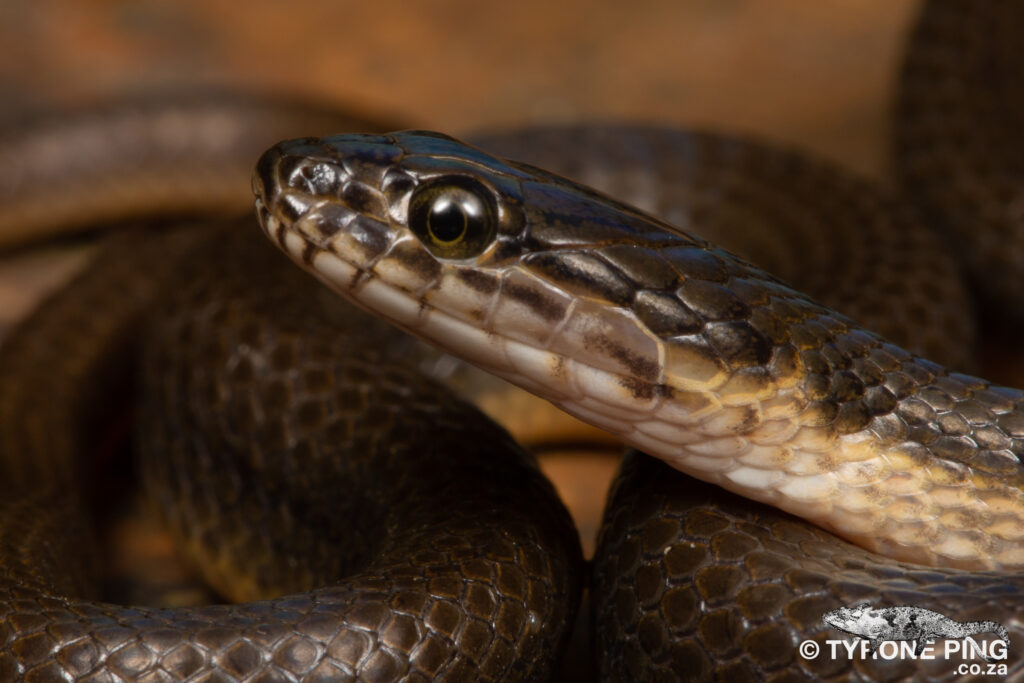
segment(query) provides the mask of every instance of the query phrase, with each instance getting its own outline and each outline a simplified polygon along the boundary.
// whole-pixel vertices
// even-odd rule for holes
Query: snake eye
[[[409,226],[421,241],[435,256],[448,259],[460,259],[475,256],[483,252],[495,234],[496,212],[491,193],[477,181],[463,176],[450,176],[430,181],[417,188],[411,198],[409,208]]]

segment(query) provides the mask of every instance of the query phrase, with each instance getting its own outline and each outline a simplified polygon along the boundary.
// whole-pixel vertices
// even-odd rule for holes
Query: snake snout
[[[331,274],[323,277],[332,285],[343,289],[354,286],[390,248],[394,237],[391,233],[386,200],[373,178],[349,168],[347,155],[338,154],[330,142],[311,138],[304,138],[280,143],[263,154],[256,165],[253,178],[257,214],[265,234],[302,267],[310,267],[316,260],[318,272]]]

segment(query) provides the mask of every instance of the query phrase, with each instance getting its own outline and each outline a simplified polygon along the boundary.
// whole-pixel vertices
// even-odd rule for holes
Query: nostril
[[[305,190],[311,194],[322,196],[328,196],[337,195],[341,184],[339,177],[339,168],[332,164],[319,162],[308,164],[299,170],[292,180],[293,184],[297,185],[301,184]]]

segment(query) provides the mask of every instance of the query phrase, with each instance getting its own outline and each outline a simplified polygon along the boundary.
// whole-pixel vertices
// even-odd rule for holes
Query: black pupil
[[[444,242],[451,242],[462,236],[467,226],[467,216],[463,207],[456,201],[451,198],[445,197],[436,201],[431,208],[428,218],[430,233],[438,240]]]

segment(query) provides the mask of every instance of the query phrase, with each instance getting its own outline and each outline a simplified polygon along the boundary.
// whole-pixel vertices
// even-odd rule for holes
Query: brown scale
[[[953,667],[910,669],[908,665],[819,660],[809,663],[793,655],[798,639],[837,637],[819,622],[822,611],[866,599],[926,606],[964,618],[999,619],[1010,627],[1015,646],[1022,636],[1011,601],[1021,591],[1014,577],[997,578],[994,588],[980,589],[973,574],[903,565],[868,555],[788,516],[725,495],[706,500],[709,488],[649,460],[633,459],[617,487],[595,577],[598,586],[609,588],[599,602],[604,674],[625,680],[718,677],[729,680],[874,679],[948,675]],[[664,217],[681,227],[718,226],[723,234],[792,217],[793,241],[753,237],[763,250],[750,258],[830,304],[828,292],[853,293],[868,304],[851,303],[843,312],[899,340],[900,329],[912,330],[902,343],[958,367],[968,367],[957,350],[967,349],[963,292],[949,275],[953,262],[908,227],[920,219],[902,203],[829,166],[748,143],[708,135],[656,134],[628,138],[630,155],[611,156],[615,175],[606,190],[655,212],[663,197],[656,192],[649,205],[644,174],[685,198]],[[868,407],[878,434],[896,439],[905,433],[955,459],[959,440],[968,436],[990,451],[1021,447],[1014,436],[1024,431],[1017,412],[991,410],[1009,400],[958,378],[940,378],[933,389],[909,399],[917,384],[935,379],[931,367],[910,363],[883,347],[873,347],[847,368],[835,353],[803,350],[800,358],[817,373],[807,381],[821,394]],[[34,495],[44,500],[48,492],[9,485],[24,504],[3,503],[0,514],[17,532],[0,536],[7,601],[21,610],[2,613],[0,642],[17,644],[0,652],[0,678],[13,678],[18,661],[44,675],[89,660],[92,640],[76,641],[81,622],[45,630],[46,619],[69,606],[68,601],[39,598],[42,585],[85,573],[46,546],[66,522],[36,513]],[[669,336],[691,333],[702,321],[676,297],[659,293],[677,276],[672,269],[651,269],[650,254],[606,245],[603,258],[624,273],[639,267],[655,286],[632,304],[648,326]],[[986,24],[941,10],[922,22],[918,35],[975,51],[1014,31],[1018,22],[1002,16]],[[532,156],[509,153],[557,169],[558,159],[578,159],[566,173],[584,182],[602,152],[588,156],[591,137],[613,139],[618,133],[557,130],[540,134]],[[961,154],[939,144],[991,133],[944,99],[925,108],[934,116],[946,115],[954,130],[922,122],[918,128],[935,136],[919,148],[940,150],[911,163],[907,176],[927,169],[936,158],[948,164]],[[953,50],[913,48],[904,89],[909,98],[942,97],[949,89],[935,88],[936,70],[971,63]],[[167,644],[165,632],[135,640],[119,627],[98,631],[111,666],[130,667],[148,659],[153,645]],[[263,661],[252,643],[211,628],[200,635],[236,671]],[[277,649],[270,666],[294,673],[309,661],[309,641],[272,629],[259,635]],[[56,385],[42,392],[10,392],[0,393],[0,411],[21,410],[58,407],[65,399]],[[268,440],[315,429],[325,414],[314,403],[290,422],[268,427]],[[776,343],[790,332],[753,305],[753,328]],[[162,660],[184,671],[210,661],[193,648],[181,648]],[[105,307],[97,305],[71,327],[75,337],[92,338]],[[990,213],[999,213],[966,177],[938,170]],[[70,470],[20,459],[4,473],[17,477],[37,467],[47,475],[69,475]],[[822,258],[820,232],[846,241],[834,252],[853,275],[839,279],[837,256]],[[1008,256],[992,260],[1024,262],[1013,243],[998,235],[988,246]],[[57,454],[77,433],[43,429],[34,436],[57,445]],[[985,65],[1016,64],[1017,40],[998,48],[1007,59],[982,59]],[[350,655],[368,640],[362,631],[332,652]],[[268,357],[279,363],[295,356],[293,345],[277,343]],[[816,285],[787,269],[806,269],[808,263],[822,263]],[[438,610],[435,623],[442,633],[455,625],[451,610]],[[967,77],[970,84],[998,80],[987,66]],[[255,425],[249,405],[223,413]],[[290,615],[310,603],[277,602],[270,605]],[[817,201],[789,202],[802,192],[811,199],[834,198],[842,209]],[[981,452],[973,457],[990,460],[984,468],[996,472],[1006,463]],[[404,619],[385,636],[402,640],[409,630]],[[82,603],[72,603],[90,619],[107,619]],[[1019,672],[1021,658],[1011,645],[1011,676]],[[0,430],[5,454],[17,430]],[[918,285],[904,285],[903,271],[919,272]],[[378,612],[367,609],[360,624],[382,621]],[[245,363],[239,364],[234,380],[251,380]],[[68,354],[41,355],[40,369]],[[197,497],[206,508],[219,502],[205,492]],[[281,405],[281,384],[265,392]],[[970,41],[955,35],[961,26],[969,26]],[[199,385],[209,388],[218,382],[198,376]],[[513,256],[517,248],[505,242],[503,256]],[[151,612],[142,610],[125,617],[142,619]],[[136,291],[123,286],[113,288],[122,296]],[[43,560],[21,561],[37,550]],[[193,613],[223,616],[227,609]],[[840,419],[833,403],[827,419]],[[811,557],[798,567],[797,554]],[[324,384],[314,372],[310,384]],[[83,403],[98,404],[90,393]],[[862,229],[840,230],[841,223]]]
[[[798,356],[807,373],[805,381],[825,423],[846,434],[869,426],[894,442],[910,437],[937,458],[976,464],[982,470],[1021,481],[1019,464],[994,451],[1011,449],[1024,434],[1020,429],[1021,394],[1014,390],[993,390],[984,381],[953,375],[937,364],[916,358],[742,262],[725,259],[680,235],[676,247],[656,227],[603,225],[611,219],[591,211],[591,219],[602,231],[588,250],[580,237],[577,251],[560,247],[555,229],[546,253],[525,256],[522,263],[569,291],[631,308],[653,333],[704,349],[708,357],[734,369],[767,366],[782,352]],[[481,138],[480,145],[506,153],[525,152],[528,162],[550,162],[585,179],[590,173],[613,186],[617,177],[634,174],[655,150],[689,169],[688,174],[676,173],[690,184],[651,185],[660,193],[642,207],[663,215],[696,210],[686,204],[699,189],[715,196],[717,188],[703,182],[717,174],[755,188],[746,192],[751,197],[763,197],[774,188],[773,202],[779,206],[783,170],[795,171],[794,183],[786,189],[789,213],[776,215],[775,233],[785,239],[820,215],[843,217],[844,207],[861,207],[862,230],[855,237],[870,243],[880,231],[888,235],[893,221],[913,219],[914,211],[865,181],[842,178],[837,170],[823,165],[815,175],[812,162],[783,151],[718,137],[655,129],[578,128]],[[949,337],[907,337],[907,328],[893,329],[892,310],[880,307],[874,312],[844,298],[844,289],[820,291],[824,301],[839,310],[859,310],[873,329],[889,329],[912,350],[957,360],[965,350],[951,348]],[[950,258],[934,244],[922,249],[897,249],[908,262],[888,264],[917,272],[927,282],[939,279],[948,290],[942,300],[954,311],[967,306]],[[921,397],[937,393],[948,403],[972,411],[971,432],[978,432],[980,451],[958,447],[966,433],[946,434],[932,414],[914,409]],[[852,258],[824,282],[793,264],[787,269],[801,291],[813,292],[832,283],[871,277],[856,270],[881,268],[867,256],[864,262]],[[739,207],[722,205],[706,222],[689,226],[713,233]],[[620,256],[635,230],[658,244],[626,259]],[[625,301],[597,275],[608,273],[636,290],[631,301]],[[574,145],[595,160],[594,168],[564,152],[562,145]],[[623,148],[630,148],[629,163],[615,168],[610,160]],[[551,212],[540,208],[533,220],[543,223]],[[909,305],[890,295],[885,298],[888,306]],[[642,264],[664,265],[650,276]],[[843,243],[832,246],[838,257],[846,254]],[[956,333],[967,327],[961,323],[943,330]],[[781,176],[761,176],[765,169],[777,169]],[[902,322],[915,317],[907,311],[894,320]],[[804,263],[794,252],[786,263]],[[654,300],[665,313],[649,312]],[[823,183],[835,191],[820,195]],[[884,206],[886,214],[873,217]]]
[[[824,435],[843,435],[870,428],[882,439],[916,442],[905,446],[911,459],[937,473],[948,467],[947,477],[964,479],[961,462],[977,463],[975,482],[1020,488],[1021,466],[1016,456],[1004,463],[985,446],[967,451],[956,447],[958,441],[937,432],[962,430],[964,422],[932,416],[923,421],[911,414],[919,395],[953,410],[962,404],[987,434],[986,444],[1014,443],[1020,432],[1021,394],[1018,390],[990,388],[983,380],[948,373],[941,366],[915,356],[792,289],[753,266],[587,190],[542,173],[518,183],[520,190],[504,194],[516,206],[521,195],[527,229],[519,250],[509,247],[510,254],[520,253],[522,266],[549,278],[572,293],[612,303],[616,287],[605,287],[594,274],[600,270],[633,282],[639,289],[675,302],[699,321],[700,332],[675,342],[692,345],[694,352],[737,372],[766,370],[778,360],[777,371],[807,370],[798,378],[814,402],[810,409]],[[974,590],[994,590],[1005,600],[1004,619],[1016,611],[1022,587],[1013,578],[989,572],[972,575],[953,569],[935,569],[905,564],[890,572],[917,572],[963,588],[959,605],[972,604]],[[676,275],[656,269],[650,283],[641,267],[622,266],[601,256],[605,250],[623,250],[639,237]],[[699,618],[699,610],[687,613],[681,606],[652,600],[647,613],[624,609],[627,628],[637,630],[642,619],[657,631],[669,620]],[[615,635],[599,650],[613,659],[605,665],[626,681],[658,671],[654,663],[643,659],[658,647],[658,641],[641,642],[628,674],[616,668],[624,653],[608,644],[621,639]],[[399,147],[405,143],[400,136],[392,140],[341,142],[336,149],[328,140],[307,163],[341,164],[348,154],[370,153],[376,144]],[[766,649],[742,635],[748,625],[739,621],[715,624],[711,618],[707,640],[723,628],[736,637],[714,653],[719,659],[735,648],[744,657]],[[507,179],[530,170],[522,166],[503,167],[503,163],[449,141],[446,157],[464,153],[475,158],[477,168],[490,167]],[[746,672],[751,678],[769,672],[799,677],[819,667],[789,658]],[[286,142],[267,154],[261,174],[262,188],[277,183],[272,167],[291,152]],[[651,516],[641,516],[628,531],[646,535],[644,524],[663,525],[666,509],[642,507]],[[710,675],[706,667],[689,668],[696,660],[681,658],[666,670],[665,676]],[[806,620],[783,636],[792,646],[800,634],[823,633],[823,624]],[[831,672],[840,677],[854,675],[848,666],[867,667],[867,678],[888,677],[888,673],[868,665],[838,663]],[[892,605],[886,585],[864,578],[863,592]],[[657,563],[676,542],[671,536],[646,559]],[[598,632],[613,618],[607,602],[597,608]],[[827,608],[817,602],[816,620],[825,611],[840,606],[848,594],[836,593]],[[418,160],[420,138],[412,135],[403,158]],[[640,379],[644,371],[624,354],[616,360]],[[841,555],[851,548],[824,534],[833,543],[829,551]],[[644,131],[625,132],[623,137],[643,146]],[[570,220],[567,206],[582,202],[585,209]],[[1018,672],[1022,658],[1011,652],[1008,666]],[[667,481],[688,481],[681,474],[660,474]],[[614,340],[606,340],[605,356],[615,356]],[[633,493],[644,501],[650,490],[643,488]],[[671,500],[685,505],[684,493],[676,493]],[[618,500],[609,505],[609,516],[616,514]],[[684,133],[676,133],[676,140],[693,142]],[[927,256],[923,265],[926,272],[935,264]],[[605,339],[584,340],[584,344],[605,344]],[[819,575],[832,576],[834,568],[825,567]],[[879,567],[897,563],[879,557]],[[759,148],[762,156],[775,154],[770,148]],[[751,372],[752,385],[764,373]],[[626,583],[641,581],[627,572]],[[1016,633],[1019,625],[1007,620],[1008,627]],[[784,610],[805,599],[799,595]],[[748,143],[744,148],[749,155],[756,149]],[[594,257],[607,263],[595,267]],[[663,585],[654,579],[645,585]],[[859,191],[872,192],[866,184]],[[960,611],[953,618],[966,619]]]
[[[4,472],[30,470],[55,486],[15,485],[5,476],[0,520],[0,679],[187,676],[215,673],[227,681],[310,675],[331,680],[537,680],[549,677],[577,605],[580,570],[579,542],[568,515],[533,461],[505,432],[408,363],[382,362],[389,349],[414,360],[407,343],[374,319],[352,310],[288,263],[261,239],[251,219],[231,231],[202,226],[180,245],[181,235],[145,238],[141,233],[109,252],[12,337],[2,356],[23,384],[4,386],[0,406],[25,428],[5,432]],[[95,545],[81,527],[88,517],[78,482],[91,470],[76,440],[62,446],[63,428],[47,422],[39,433],[21,408],[45,401],[51,414],[81,410],[80,401],[105,401],[103,389],[118,393],[117,372],[106,386],[76,381],[108,353],[125,360],[137,335],[128,334],[151,295],[163,288],[171,293],[153,313],[142,376],[145,390],[137,426],[143,480],[187,552],[202,566],[206,581],[241,605],[169,609],[127,607],[88,601],[94,592],[80,585]],[[69,355],[59,341],[34,334],[90,307],[106,314],[89,320],[92,343]],[[160,262],[145,285],[135,259]],[[50,442],[50,449],[51,465],[36,459],[38,444]]]
[[[954,368],[971,369],[974,340],[967,295],[947,246],[934,238],[913,206],[873,183],[827,163],[781,148],[716,134],[624,126],[553,127],[476,136],[471,141],[492,153],[533,163],[598,188],[749,259],[813,297],[891,339]],[[605,247],[602,254],[626,273],[638,268],[636,278],[657,289],[666,288],[677,274],[664,263],[660,281],[651,268],[663,261],[636,247]],[[687,266],[707,280],[717,281],[723,274],[713,254],[693,248]]]
[[[1012,632],[1008,663],[1011,679],[1020,672],[1019,597],[1024,586],[1019,577],[987,573],[974,574],[899,563],[862,550],[786,514],[723,492],[686,476],[645,455],[634,452],[627,457],[607,505],[594,566],[593,587],[602,680],[844,681],[849,680],[956,680],[956,659],[939,655],[930,660],[850,658],[841,647],[834,658],[826,641],[851,638],[824,625],[820,615],[839,606],[870,602],[876,606],[913,605],[934,610],[960,620],[996,620]],[[797,645],[808,639],[818,643],[823,654],[810,660],[800,656]]]
[[[648,457],[636,455],[627,463],[607,508],[594,577],[602,677],[612,680],[895,680],[917,676],[933,680],[955,679],[952,665],[940,659],[931,663],[801,659],[795,646],[806,637],[821,643],[838,635],[819,621],[823,611],[864,601],[925,606],[960,619],[995,619],[1011,627],[1010,678],[1020,672],[1019,579],[1004,575],[985,588],[972,574],[894,563],[849,547],[840,554],[825,535],[767,507],[720,494]],[[688,228],[717,231],[703,236],[741,251],[825,302],[917,351],[964,369],[972,367],[947,342],[969,328],[959,310],[966,298],[962,289],[947,289],[953,264],[936,244],[916,243],[901,226],[915,212],[883,195],[859,192],[862,181],[807,172],[790,175],[765,171],[753,147],[708,136],[676,140],[673,133],[658,135],[650,146],[633,145],[631,171],[589,163],[617,144],[613,132],[560,130],[534,133],[543,142],[528,160],[587,182],[604,182],[603,188]],[[1019,186],[1019,114],[1006,127],[992,121],[1019,110],[1019,40],[1021,5],[1014,3],[977,3],[929,2],[917,26],[904,69],[897,126],[897,165],[907,184],[937,210],[928,220],[939,224],[943,213],[959,222],[960,236],[969,246],[1001,313],[1024,310],[1012,293],[1024,291],[1024,281],[1010,269],[1022,264],[1020,222],[1007,217],[1005,200],[1017,195],[998,188]],[[918,381],[930,381],[928,368],[900,368],[900,358],[880,348],[855,361],[855,375],[863,379],[864,404],[875,419],[872,429],[888,441],[910,437],[956,461],[964,438],[981,446],[971,460],[986,461],[985,471],[1019,477],[1019,464],[994,452],[1010,449],[1020,453],[1020,412],[1010,410],[1009,399],[981,389],[987,400],[974,401],[972,382],[948,378],[909,399]],[[803,181],[814,198],[845,198],[846,211],[832,206],[824,223],[813,214],[827,202],[805,201],[795,215],[776,211],[772,217],[816,227],[849,220],[862,222],[865,243],[895,241],[891,248],[874,250],[878,260],[857,278],[808,278],[793,271],[804,263],[830,263],[828,258],[797,259],[764,241],[734,242],[733,216],[770,224],[763,207],[773,197],[783,203],[802,191]],[[619,183],[616,178],[647,167],[652,156],[662,160],[651,174],[673,174],[681,180],[652,200],[644,183]],[[931,276],[919,280],[917,291],[903,291],[898,270],[913,270],[919,258]],[[904,292],[907,296],[857,299],[850,309],[845,287]],[[826,395],[829,362],[818,354],[804,356],[809,368],[816,368]],[[855,263],[869,252],[848,242],[834,251]],[[676,163],[677,158],[705,160],[722,150],[732,150],[732,162]],[[908,338],[905,322],[922,323],[937,316],[939,334],[929,336],[923,323]],[[498,138],[497,152],[511,154],[523,138]],[[688,153],[672,156],[653,152],[670,144]],[[997,183],[973,181],[983,168]],[[671,201],[679,186],[687,187],[685,201]],[[862,390],[851,386],[840,394],[853,399]],[[1000,99],[984,90],[1002,82]],[[883,210],[888,216],[879,224],[867,217]],[[640,187],[631,198],[614,187]],[[724,183],[702,177],[709,167]],[[808,565],[796,564],[806,553],[815,559]],[[850,240],[837,228],[828,237]],[[899,298],[903,312],[886,308]],[[992,405],[1003,407],[1002,417],[991,413]],[[773,188],[773,177],[789,185]],[[758,183],[747,182],[752,167]],[[994,268],[1008,272],[990,279]],[[732,173],[743,163],[748,173]]]
[[[514,220],[498,227],[499,239],[507,239],[507,258],[572,293],[612,305],[617,288],[606,286],[595,273],[614,272],[616,279],[633,281],[638,291],[654,292],[676,301],[700,321],[700,332],[670,341],[691,348],[694,356],[739,374],[755,389],[771,371],[800,371],[797,377],[813,401],[808,411],[824,438],[875,428],[878,436],[915,441],[905,447],[907,457],[938,476],[951,464],[946,475],[964,482],[963,469],[955,466],[978,453],[974,483],[1019,490],[1020,462],[1012,462],[1011,475],[989,462],[985,452],[957,450],[949,439],[933,437],[938,422],[919,423],[901,413],[901,401],[937,392],[975,409],[984,421],[979,426],[996,430],[995,438],[1017,439],[1021,397],[1019,390],[992,390],[982,380],[947,373],[941,366],[915,356],[787,286],[760,269],[588,189],[529,168],[488,157],[453,140],[416,133],[388,138],[323,140],[316,144],[293,150],[290,143],[281,143],[263,157],[258,175],[262,199],[273,212],[280,193],[296,198],[316,213],[335,193],[301,198],[308,186],[291,176],[280,178],[276,169],[303,165],[340,169],[349,157],[398,158],[400,167],[373,171],[373,175],[457,172],[482,173],[496,186],[511,215],[523,213],[524,232]],[[601,257],[605,249],[622,250],[639,239],[676,273],[675,279],[656,269],[649,283],[642,268],[627,269]],[[642,382],[646,372],[631,351],[616,348],[620,341],[598,335],[581,341],[602,350],[602,360],[610,359],[631,373],[630,379]],[[986,579],[1016,598],[1021,588],[1001,575],[987,574]],[[488,252],[476,266],[502,268],[506,259]],[[771,157],[777,151],[745,144],[745,154]],[[621,137],[643,146],[645,131],[623,131]],[[673,606],[657,604],[650,608],[661,617],[672,616]],[[926,256],[921,265],[926,273],[945,257]],[[694,138],[676,132],[677,144],[692,145]],[[442,161],[423,157],[429,147],[441,153]],[[459,159],[463,154],[473,159],[444,166],[442,159]],[[959,575],[956,569],[930,570],[951,577]],[[380,255],[369,250],[358,255],[371,260]],[[1019,668],[1020,658],[1011,654],[1010,666]],[[885,201],[876,199],[863,204],[874,208]],[[870,185],[850,183],[866,193]],[[598,609],[599,623],[608,616]],[[865,490],[865,498],[881,493]],[[651,523],[660,523],[657,509]],[[812,200],[806,196],[796,209]],[[595,258],[607,262],[595,267]],[[633,393],[645,395],[640,386]]]

